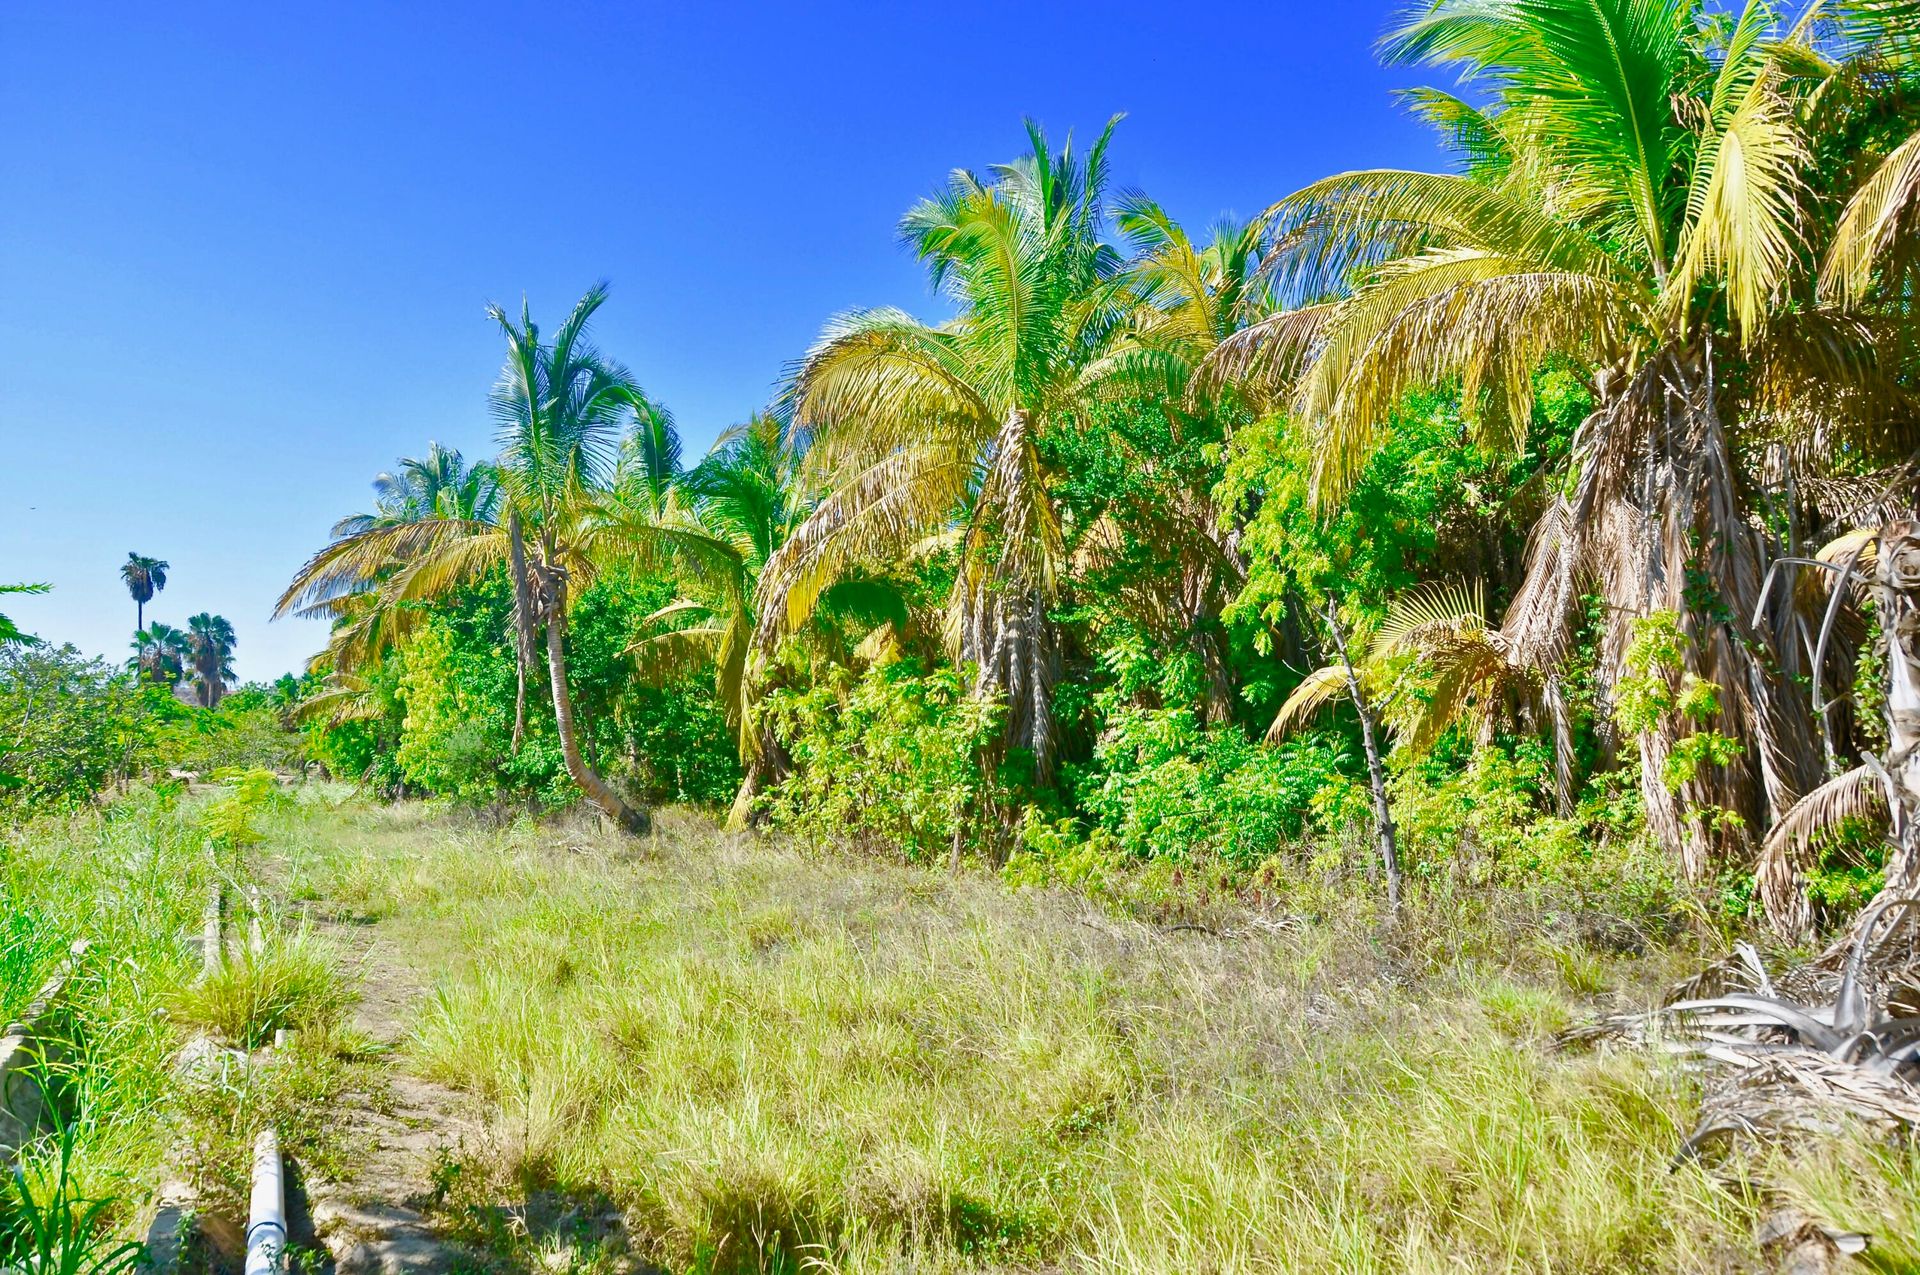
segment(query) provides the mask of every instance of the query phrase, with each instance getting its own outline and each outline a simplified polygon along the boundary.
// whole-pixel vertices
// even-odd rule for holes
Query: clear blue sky
[[[481,455],[492,447],[484,400],[501,354],[481,307],[526,296],[549,324],[596,278],[614,284],[597,335],[682,421],[692,453],[767,400],[783,367],[838,309],[884,303],[938,312],[920,271],[893,238],[897,217],[956,166],[982,167],[1019,151],[1023,116],[1088,137],[1112,112],[1127,111],[1113,150],[1117,185],[1145,187],[1191,224],[1256,211],[1310,179],[1352,167],[1435,163],[1428,137],[1388,97],[1408,76],[1377,67],[1370,47],[1394,11],[1389,2],[1121,3],[676,5],[11,4],[0,31],[0,580],[50,580],[55,592],[0,607],[41,635],[123,658],[134,616],[116,570],[130,549],[170,560],[171,581],[148,615],[174,624],[205,608],[235,623],[242,678],[295,670],[325,639],[315,623],[266,623],[273,598],[337,517],[368,505],[370,476],[433,438]]]

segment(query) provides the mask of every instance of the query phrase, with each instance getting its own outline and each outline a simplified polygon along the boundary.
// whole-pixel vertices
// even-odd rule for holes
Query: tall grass
[[[0,916],[18,918],[5,933],[30,937],[0,961],[28,997],[62,951],[77,938],[90,941],[49,1028],[49,1082],[63,1129],[26,1150],[20,1183],[57,1224],[135,1233],[174,1149],[192,1147],[186,1169],[208,1204],[231,1206],[246,1173],[252,1134],[268,1120],[284,1123],[300,1153],[322,1154],[329,1131],[317,1117],[340,1087],[340,1063],[330,1052],[346,994],[326,950],[308,935],[269,928],[266,953],[232,960],[213,980],[198,986],[202,960],[186,939],[197,934],[213,882],[251,871],[233,846],[214,853],[198,809],[181,808],[167,794],[139,790],[110,806],[0,830]],[[173,1064],[189,1029],[203,1021],[243,1048],[257,1046],[280,1025],[329,1027],[285,1066],[244,1068],[212,1088],[187,1080]]]
[[[0,912],[0,1025],[10,1024],[20,1017],[46,979],[56,967],[63,950],[60,929],[24,901],[6,900],[7,911]]]
[[[1228,938],[1116,919],[1081,899],[728,840],[695,819],[671,820],[654,850],[639,852],[579,828],[450,826],[405,809],[343,813],[292,836],[297,880],[316,903],[376,919],[437,982],[418,1019],[412,1065],[485,1097],[493,1113],[486,1138],[444,1174],[449,1215],[563,1269],[620,1240],[487,1223],[503,1200],[612,1199],[641,1257],[683,1271],[1552,1271],[1707,1271],[1752,1267],[1759,1196],[1736,1175],[1668,1164],[1693,1115],[1684,1077],[1642,1054],[1563,1056],[1544,1042],[1599,986],[1628,999],[1663,970],[1591,951],[1576,955],[1517,910],[1410,914],[1390,939],[1355,918]],[[1914,1187],[1912,1167],[1890,1166],[1874,1192],[1809,1180],[1799,1190],[1832,1217]]]
[[[143,792],[113,806],[0,831],[0,913],[35,918],[39,970],[26,981],[37,984],[59,952],[79,938],[92,944],[73,972],[52,1031],[59,1054],[54,1078],[72,1133],[70,1177],[76,1193],[91,1199],[140,1200],[151,1190],[164,1147],[159,1118],[170,1090],[169,1066],[178,1033],[165,1014],[165,997],[192,977],[196,966],[181,937],[195,926],[211,882],[211,869],[197,835],[161,796]]]
[[[233,1047],[251,1051],[272,1043],[278,1031],[335,1031],[352,1001],[352,990],[342,976],[336,952],[307,928],[288,931],[272,930],[258,952],[250,945],[224,959],[202,979],[177,991],[171,1001],[172,1012],[181,1022],[206,1029]]]

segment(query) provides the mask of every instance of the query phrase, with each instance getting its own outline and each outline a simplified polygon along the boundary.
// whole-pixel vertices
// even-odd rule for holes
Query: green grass
[[[0,901],[6,910],[0,913],[0,1025],[12,1023],[22,1015],[37,992],[57,966],[65,947],[61,930],[25,900],[7,898]]]
[[[1521,908],[1415,909],[1389,939],[1357,917],[1229,939],[1117,919],[1081,898],[724,838],[701,819],[673,815],[653,842],[621,843],[585,825],[485,827],[406,807],[341,811],[285,831],[291,877],[312,904],[378,920],[432,981],[408,1063],[487,1099],[491,1128],[442,1173],[447,1219],[549,1270],[601,1270],[611,1244],[603,1228],[504,1226],[501,1207],[569,1197],[575,1219],[612,1204],[641,1256],[675,1271],[1708,1271],[1754,1267],[1755,1192],[1668,1161],[1692,1121],[1692,1094],[1681,1075],[1646,1055],[1553,1053],[1545,1035],[1589,1006],[1665,977],[1659,954],[1638,962],[1568,948]],[[1920,1165],[1874,1161],[1872,1173],[1803,1180],[1792,1188],[1822,1212],[1877,1231],[1908,1215]]]
[[[142,1199],[151,1190],[164,1147],[159,1119],[170,1091],[169,1063],[178,1031],[165,1015],[165,996],[191,978],[197,966],[180,939],[196,923],[212,872],[196,836],[166,803],[145,795],[106,810],[38,821],[0,834],[0,911],[35,918],[37,970],[24,978],[28,997],[63,949],[80,937],[93,945],[74,972],[53,1029],[66,1048],[58,1079],[63,1092],[62,1106],[75,1126],[72,1170],[79,1193],[90,1198]]]
[[[178,991],[170,1006],[179,1021],[206,1029],[225,1044],[252,1051],[272,1043],[278,1030],[334,1033],[352,1002],[352,991],[342,976],[335,951],[305,928],[292,930],[270,930],[260,952],[247,947],[237,954],[231,954],[204,978]]]
[[[346,995],[312,939],[271,928],[266,958],[236,962],[214,982],[196,989],[201,960],[185,939],[197,933],[214,878],[244,870],[230,853],[216,868],[198,813],[141,789],[109,807],[0,829],[0,909],[9,943],[1,964],[9,994],[25,1001],[74,939],[90,940],[50,1029],[60,1054],[53,1080],[65,1132],[48,1135],[24,1157],[27,1189],[40,1201],[106,1201],[87,1221],[122,1237],[138,1235],[173,1150],[191,1148],[183,1168],[211,1207],[233,1208],[244,1184],[252,1135],[268,1119],[284,1123],[299,1151],[324,1155],[327,1129],[317,1117],[339,1088],[341,1068],[331,1030],[302,1046],[291,1067],[246,1069],[234,1082],[203,1093],[183,1088],[173,1060],[198,1018],[235,1030],[232,1039],[254,1044],[284,1022],[325,1023],[337,1015]],[[0,1236],[0,1267],[12,1256]]]

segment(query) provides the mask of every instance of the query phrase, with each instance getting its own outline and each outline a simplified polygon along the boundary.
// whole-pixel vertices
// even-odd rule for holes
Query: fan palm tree
[[[1390,58],[1453,67],[1493,88],[1486,108],[1431,89],[1414,96],[1414,106],[1444,129],[1465,159],[1459,174],[1366,170],[1320,181],[1267,210],[1268,266],[1277,287],[1302,304],[1222,342],[1213,369],[1278,389],[1321,433],[1316,488],[1323,501],[1339,499],[1371,452],[1376,422],[1411,388],[1458,383],[1480,440],[1516,446],[1530,416],[1531,375],[1553,355],[1590,367],[1597,409],[1580,430],[1569,500],[1550,511],[1502,634],[1517,662],[1547,670],[1568,651],[1582,581],[1591,580],[1610,606],[1606,673],[1620,668],[1631,618],[1666,609],[1682,615],[1691,673],[1722,688],[1725,724],[1751,747],[1731,765],[1704,769],[1677,797],[1658,781],[1674,734],[1655,730],[1639,740],[1650,825],[1697,879],[1742,842],[1738,828],[1766,826],[1817,778],[1820,760],[1799,682],[1798,616],[1785,603],[1755,616],[1772,540],[1744,503],[1752,484],[1730,435],[1750,417],[1790,440],[1822,437],[1828,447],[1788,449],[1797,462],[1832,454],[1840,440],[1869,455],[1884,450],[1889,419],[1911,430],[1911,403],[1876,350],[1871,317],[1828,303],[1806,237],[1818,231],[1825,193],[1809,186],[1820,85],[1836,72],[1813,46],[1810,22],[1779,32],[1771,8],[1755,0],[1718,33],[1699,0],[1443,0],[1388,38]]]
[[[237,640],[233,627],[225,618],[203,611],[189,618],[187,630],[190,661],[200,706],[216,708],[234,676],[232,656]]]
[[[166,586],[169,563],[158,559],[129,552],[127,561],[121,567],[122,580],[136,603],[136,630],[144,628],[144,605]]]
[[[158,685],[170,688],[178,684],[184,676],[192,650],[189,634],[165,623],[157,622],[135,633],[133,643],[135,654],[133,664],[143,679]]]
[[[514,736],[517,747],[523,730],[526,676],[543,642],[556,725],[568,774],[591,802],[624,828],[644,831],[648,815],[627,803],[587,762],[581,748],[567,673],[567,621],[569,606],[600,568],[589,547],[605,512],[605,484],[614,467],[623,424],[637,411],[654,411],[624,368],[595,349],[587,338],[590,320],[607,298],[606,285],[595,285],[545,341],[525,304],[517,321],[497,305],[487,311],[507,341],[507,359],[490,398],[501,449],[495,464],[500,492],[497,509],[477,507],[353,531],[330,544],[303,567],[281,597],[275,615],[320,612],[352,602],[362,656],[401,637],[420,612],[413,604],[441,598],[495,570],[505,569],[513,590],[513,635],[521,684]]]
[[[1028,123],[1029,153],[983,177],[956,171],[944,192],[919,204],[902,220],[901,234],[959,310],[952,321],[932,326],[891,308],[856,312],[835,320],[801,362],[787,394],[795,433],[808,441],[808,470],[829,485],[824,498],[775,555],[762,578],[760,646],[767,648],[808,618],[825,588],[850,571],[951,532],[960,560],[948,613],[949,646],[975,669],[975,693],[1008,702],[1010,739],[1031,750],[1041,778],[1050,770],[1053,738],[1051,691],[1059,656],[1052,610],[1060,595],[1065,553],[1061,524],[1036,447],[1036,434],[1050,417],[1090,403],[1097,387],[1098,354],[1125,314],[1119,252],[1101,240],[1108,146],[1116,116],[1082,159],[1069,143],[1056,154],[1037,125]]]

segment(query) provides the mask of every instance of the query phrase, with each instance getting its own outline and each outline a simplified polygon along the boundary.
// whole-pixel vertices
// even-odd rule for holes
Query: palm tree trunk
[[[749,825],[754,800],[763,787],[765,766],[762,756],[756,755],[748,761],[742,781],[731,807],[726,826],[729,831],[745,830]]]
[[[565,607],[564,584],[555,588],[552,614],[548,617],[546,646],[557,730],[569,776],[595,806],[618,825],[629,832],[644,833],[651,823],[646,812],[629,806],[585,761],[579,743],[567,675],[565,652]]]
[[[510,553],[510,570],[514,592],[514,616],[517,685],[514,724],[511,743],[512,752],[517,756],[524,738],[527,670],[532,661],[535,642],[534,615],[521,520],[517,511],[510,511],[508,520]]]
[[[1389,913],[1396,916],[1400,907],[1401,881],[1397,853],[1397,838],[1384,776],[1384,769],[1377,742],[1372,713],[1350,658],[1345,635],[1340,625],[1334,599],[1330,596],[1327,601],[1326,617],[1330,632],[1341,659],[1348,693],[1359,717],[1375,812],[1376,838],[1387,888]]]

